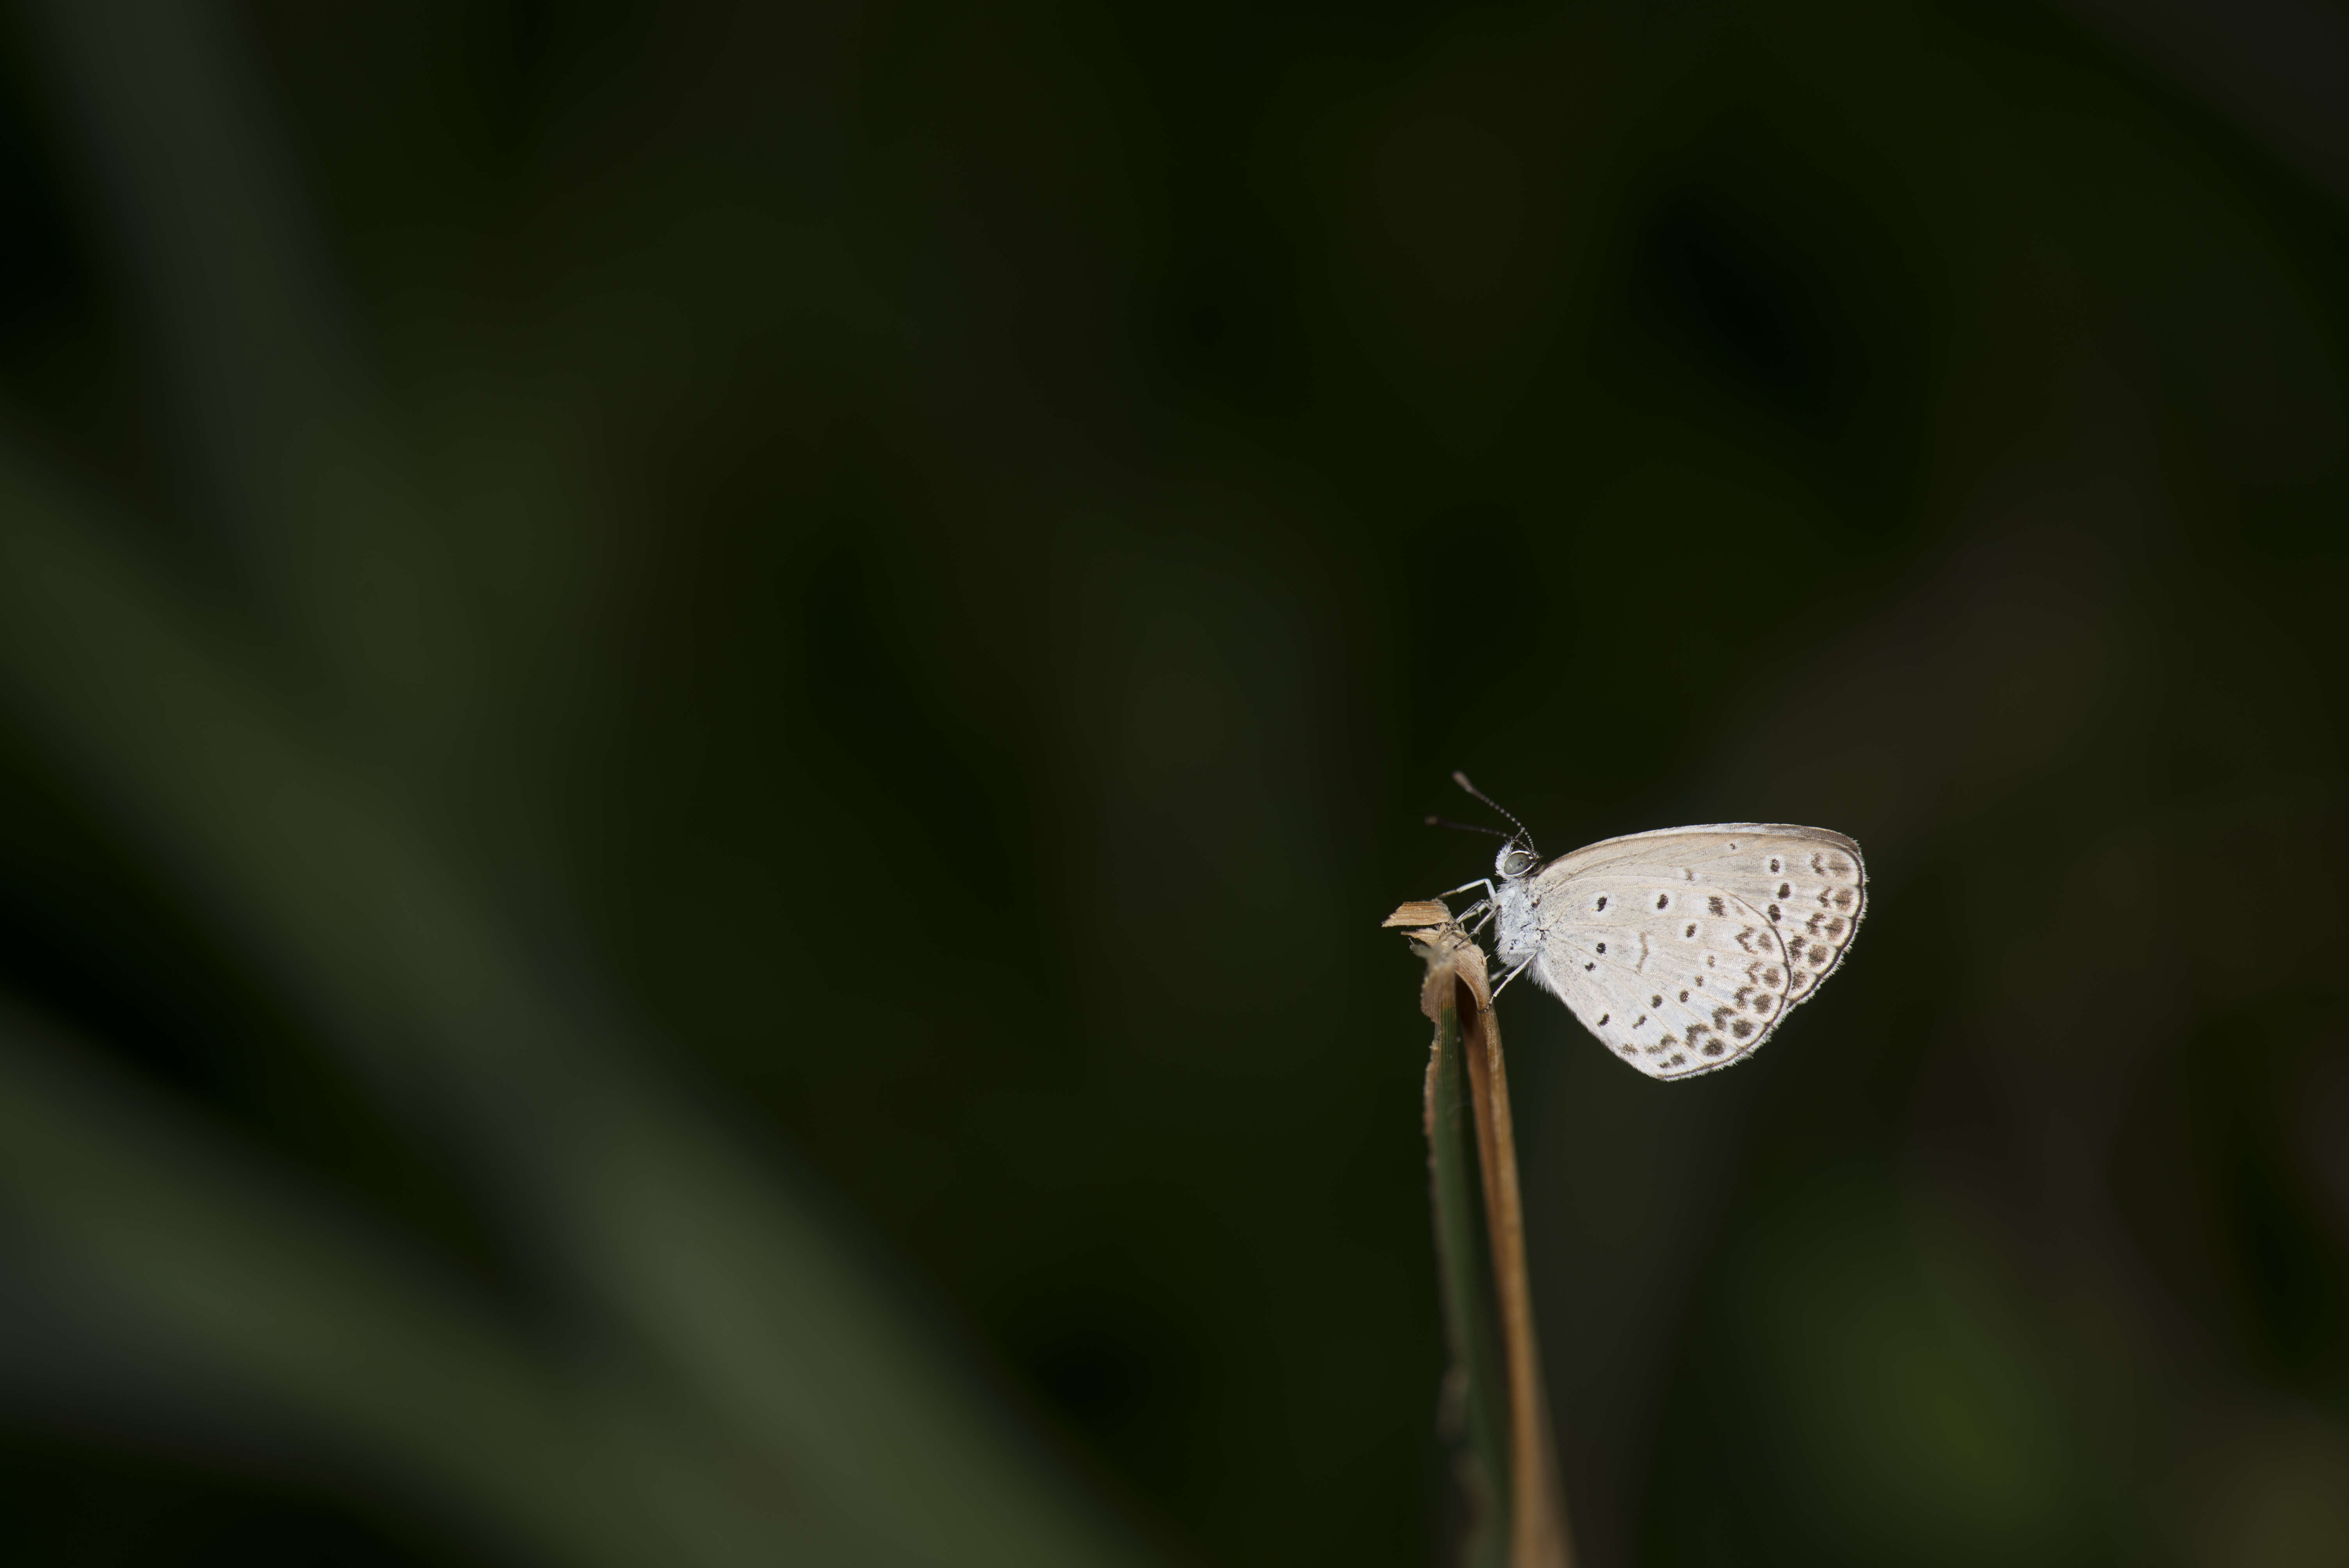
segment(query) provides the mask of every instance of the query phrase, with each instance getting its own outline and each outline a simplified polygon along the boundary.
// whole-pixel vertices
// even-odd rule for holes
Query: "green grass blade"
[[[111,541],[119,538],[20,455],[0,449],[0,696],[76,785],[160,865],[311,1020],[411,1117],[463,1140],[509,1190],[498,1202],[532,1220],[605,1313],[804,1495],[823,1498],[884,1561],[920,1563],[1087,1564],[1131,1560],[1132,1547],[1002,1415],[770,1161],[750,1159],[663,1073],[618,1006],[535,961],[388,787],[295,726],[274,693],[243,673],[221,634]],[[808,1014],[807,1026],[853,1038],[854,1021]]]

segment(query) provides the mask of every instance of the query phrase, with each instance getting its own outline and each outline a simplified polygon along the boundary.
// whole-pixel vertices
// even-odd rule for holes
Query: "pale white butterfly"
[[[1486,897],[1458,918],[1495,925],[1494,957],[1503,973],[1495,991],[1527,970],[1616,1055],[1657,1079],[1678,1079],[1716,1070],[1748,1057],[1836,970],[1866,911],[1866,872],[1858,845],[1827,830],[1784,824],[1729,823],[1664,829],[1602,841],[1544,863],[1518,820],[1455,772],[1455,781],[1516,826],[1495,859],[1495,880],[1466,883],[1453,893],[1482,887]]]

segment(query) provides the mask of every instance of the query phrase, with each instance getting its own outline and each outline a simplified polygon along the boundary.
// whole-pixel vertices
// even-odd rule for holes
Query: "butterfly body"
[[[1677,1078],[1715,1070],[1749,1057],[1837,966],[1865,912],[1867,875],[1856,842],[1826,830],[1783,824],[1730,823],[1661,830],[1603,841],[1542,864],[1518,838],[1500,852],[1492,886],[1495,959],[1508,972],[1526,968],[1615,1054],[1655,1078]]]

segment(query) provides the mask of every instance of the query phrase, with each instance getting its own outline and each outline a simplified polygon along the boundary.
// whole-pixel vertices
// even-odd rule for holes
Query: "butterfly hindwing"
[[[1788,1011],[1813,993],[1839,963],[1865,911],[1865,868],[1857,844],[1839,833],[1780,824],[1721,824],[1659,830],[1596,843],[1552,861],[1529,878],[1542,944],[1535,972],[1615,1054],[1657,1078],[1692,1076],[1739,1061],[1760,1047]]]
[[[1785,1010],[1794,971],[1784,941],[1765,918],[1729,894],[1692,892],[1632,875],[1608,878],[1606,890],[1545,922],[1537,979],[1557,995],[1611,1051],[1654,1077],[1674,1078],[1727,1065],[1759,1046]],[[1546,907],[1583,890],[1569,885],[1544,897]],[[1608,903],[1604,911],[1588,909],[1599,897]]]

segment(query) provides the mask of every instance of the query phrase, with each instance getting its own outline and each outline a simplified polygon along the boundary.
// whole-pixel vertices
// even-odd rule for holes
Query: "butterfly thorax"
[[[1499,879],[1495,885],[1495,957],[1508,968],[1540,951],[1542,940],[1540,914],[1533,875],[1519,875]]]

